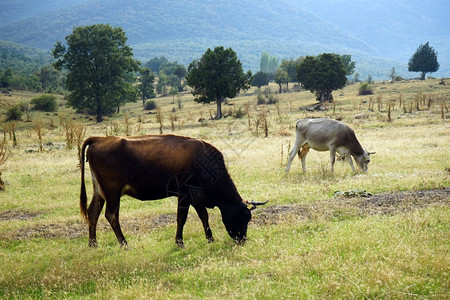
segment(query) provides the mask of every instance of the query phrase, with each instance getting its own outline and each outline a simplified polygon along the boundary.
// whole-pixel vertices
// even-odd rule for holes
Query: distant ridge
[[[127,33],[128,41],[134,49],[135,56],[142,61],[161,55],[185,64],[200,56],[206,49],[220,45],[233,48],[238,54],[246,69],[258,70],[260,53],[266,51],[281,58],[295,58],[301,55],[314,55],[325,52],[332,52],[352,55],[353,60],[357,62],[356,69],[362,77],[370,74],[377,79],[386,78],[391,68],[395,67],[401,76],[414,76],[406,70],[406,61],[400,62],[385,56],[382,49],[378,49],[366,41],[328,21],[326,15],[317,16],[302,8],[313,1],[301,0],[231,0],[227,1],[197,0],[167,0],[155,1],[129,0],[72,0],[63,2],[46,0],[16,0],[14,8],[20,10],[23,17],[11,18],[9,23],[0,26],[0,39],[49,51],[57,40],[63,40],[76,26],[100,23],[107,23],[113,26],[121,26]],[[446,70],[447,63],[441,61],[441,69]],[[39,10],[32,12],[35,5],[39,6]],[[3,2],[0,8],[9,8]],[[5,2],[15,2],[11,0]]]

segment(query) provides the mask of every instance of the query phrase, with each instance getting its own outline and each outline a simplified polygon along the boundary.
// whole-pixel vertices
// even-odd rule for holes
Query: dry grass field
[[[65,100],[59,95],[60,107],[56,113],[30,112],[30,122],[15,122],[15,147],[10,122],[0,127],[0,137],[6,141],[8,158],[0,168],[5,190],[0,192],[0,299],[199,299],[269,299],[276,298],[387,299],[444,299],[449,298],[450,172],[450,80],[429,79],[425,81],[378,82],[374,84],[374,95],[358,96],[358,85],[351,85],[333,93],[335,101],[322,110],[310,111],[315,102],[314,95],[307,91],[277,94],[278,104],[258,105],[254,88],[223,106],[223,112],[230,117],[215,121],[209,118],[215,115],[215,105],[196,104],[189,92],[176,97],[159,97],[155,99],[160,109],[152,112],[143,110],[141,102],[127,104],[121,111],[101,123],[96,123],[94,118],[76,113],[65,105]],[[185,248],[181,249],[175,245],[176,198],[145,202],[126,197],[121,198],[121,226],[131,248],[121,250],[105,217],[100,216],[97,249],[88,248],[87,229],[79,214],[80,172],[78,168],[77,139],[65,133],[83,133],[80,129],[87,130],[78,140],[89,136],[161,134],[176,134],[205,139],[223,152],[230,175],[244,199],[270,202],[255,210],[249,227],[247,244],[236,246],[225,231],[218,209],[209,210],[215,242],[207,244],[198,216],[191,210],[185,229]],[[374,151],[368,173],[353,173],[347,163],[336,162],[334,174],[330,172],[329,153],[311,150],[306,161],[308,173],[303,175],[300,161],[295,159],[287,176],[284,171],[289,151],[295,140],[295,120],[307,117],[325,117],[341,120],[353,128],[363,148]],[[13,91],[12,97],[0,94],[0,121],[10,105],[29,102],[36,94]],[[41,120],[41,142],[36,131],[37,121]]]

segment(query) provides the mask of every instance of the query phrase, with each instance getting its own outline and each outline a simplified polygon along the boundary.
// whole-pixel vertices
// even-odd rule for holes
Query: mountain
[[[16,74],[29,75],[41,68],[44,65],[51,63],[52,59],[49,52],[41,49],[33,48],[17,44],[10,42],[0,41],[0,74],[3,70],[10,69]]]
[[[122,27],[127,33],[128,41],[133,48],[136,57],[144,62],[154,56],[164,56],[171,60],[186,64],[201,56],[206,49],[221,45],[234,48],[246,69],[258,70],[261,52],[265,51],[282,58],[295,58],[302,55],[314,55],[325,52],[351,54],[361,78],[370,74],[377,79],[385,79],[393,66],[401,76],[412,77],[406,69],[407,61],[419,45],[428,41],[437,51],[441,69],[433,76],[449,76],[450,68],[448,27],[442,27],[448,22],[442,13],[436,13],[428,2],[413,0],[386,1],[314,0],[230,0],[226,1],[200,0],[163,0],[155,1],[133,0],[68,0],[64,1],[38,0],[7,0],[0,3],[0,39],[49,51],[57,40],[63,40],[76,26],[101,23]],[[420,26],[413,23],[417,18],[427,20]],[[449,1],[429,1],[445,5]],[[435,39],[431,39],[430,30],[435,33]],[[435,8],[442,10],[442,5]]]
[[[393,59],[407,61],[415,51],[419,44],[424,44],[428,41],[438,49],[441,55],[447,55],[448,51],[443,51],[442,45],[447,49],[450,42],[450,21],[448,17],[450,10],[450,0],[433,0],[429,1],[417,0],[383,0],[371,1],[339,0],[335,1],[325,0],[290,0],[291,5],[301,8],[331,23],[351,35],[364,40],[373,47],[378,50],[380,55]]]

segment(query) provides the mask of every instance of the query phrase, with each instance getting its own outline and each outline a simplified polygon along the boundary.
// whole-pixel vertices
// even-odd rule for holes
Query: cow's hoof
[[[184,248],[184,244],[183,240],[179,239],[176,240],[176,245],[180,248]]]
[[[89,240],[88,246],[91,248],[97,248],[98,245],[97,244],[96,240]]]

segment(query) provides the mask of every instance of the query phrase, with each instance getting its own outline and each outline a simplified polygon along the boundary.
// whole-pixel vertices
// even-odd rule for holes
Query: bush
[[[257,105],[267,104],[266,103],[266,96],[262,93],[259,91],[257,95]]]
[[[270,104],[277,104],[279,102],[279,98],[275,95],[276,94],[270,93],[267,98],[267,103]]]
[[[7,115],[6,121],[19,120],[21,119],[23,113],[21,110],[21,109],[20,105],[16,105],[12,107],[11,107],[7,110],[6,117]]]
[[[30,103],[32,104],[34,109],[37,110],[49,112],[53,112],[57,110],[57,107],[56,96],[52,95],[44,94],[44,95],[32,99]]]
[[[373,90],[371,85],[367,82],[364,82],[360,84],[359,89],[359,95],[369,95],[373,94]]]
[[[147,110],[152,110],[157,108],[156,102],[153,100],[147,100],[145,103],[145,107],[143,107]]]

